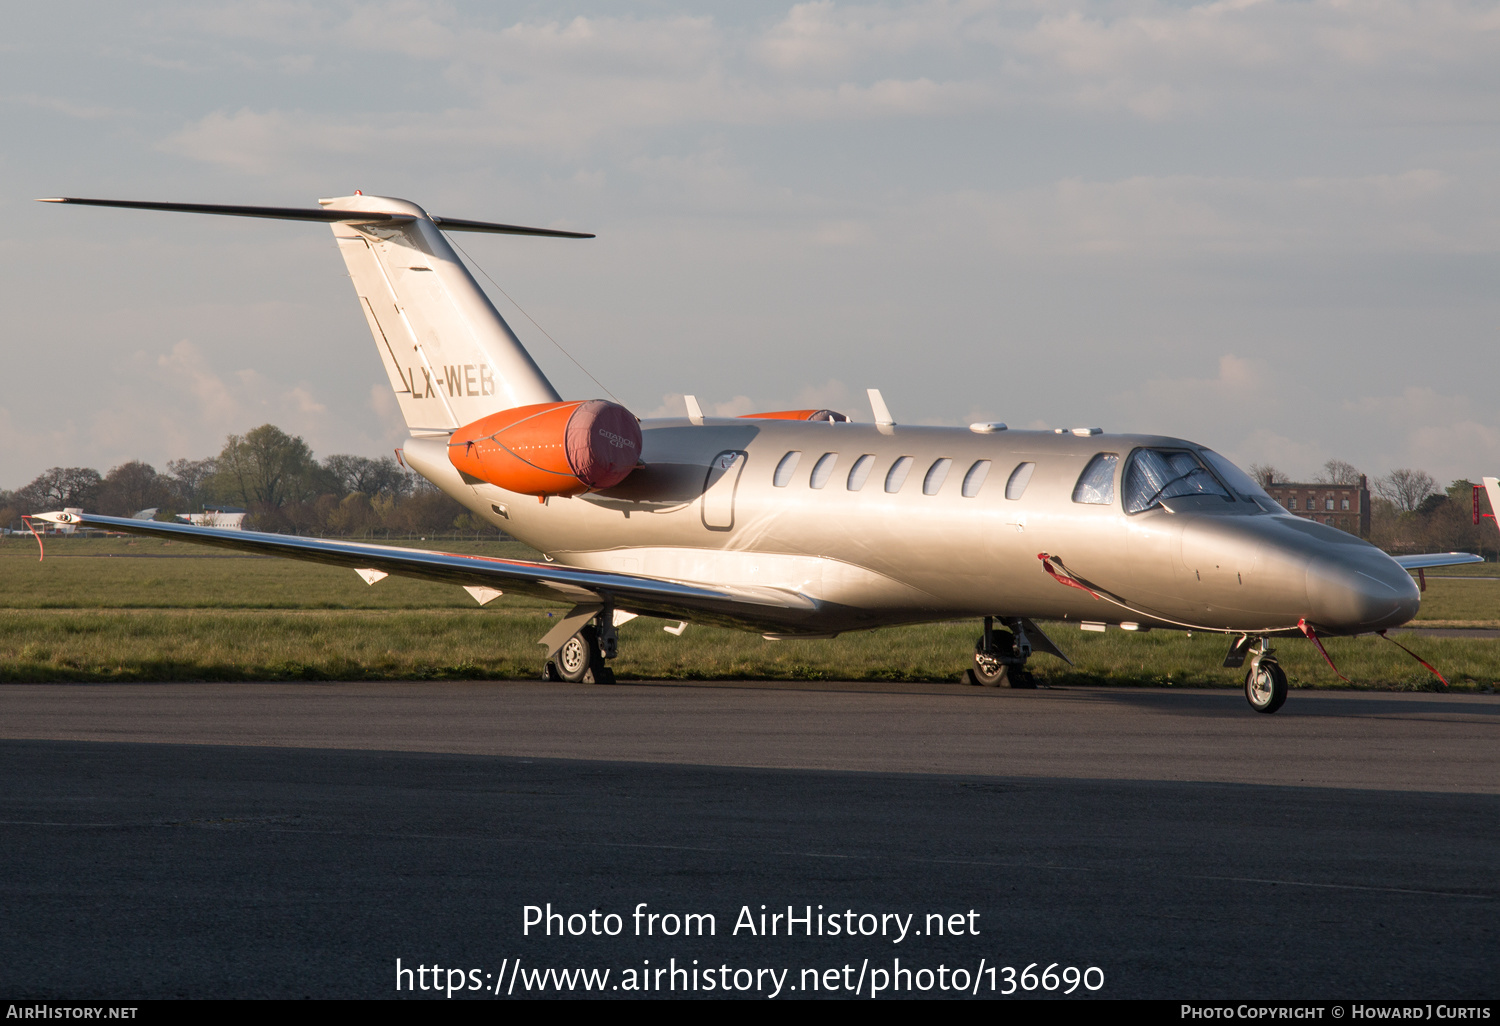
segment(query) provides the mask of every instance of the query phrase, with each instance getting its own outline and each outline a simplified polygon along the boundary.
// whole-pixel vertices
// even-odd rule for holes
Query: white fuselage
[[[712,419],[700,424],[674,419],[643,422],[643,466],[613,490],[573,498],[540,500],[460,476],[447,461],[445,438],[412,439],[405,450],[408,462],[475,512],[564,565],[727,587],[783,590],[815,600],[818,612],[797,614],[796,631],[825,633],[942,618],[993,615],[1255,632],[1294,630],[1302,618],[1330,633],[1357,633],[1405,622],[1416,611],[1417,591],[1409,576],[1379,550],[1344,532],[1275,512],[1248,500],[1126,514],[1117,497],[1108,505],[1072,501],[1079,474],[1097,453],[1115,453],[1123,460],[1138,446],[1198,449],[1189,442],[1156,436],[1070,434],[750,419]],[[1063,585],[1047,573],[1038,557],[1045,551],[1108,597]],[[1007,499],[1007,481],[1020,463],[1035,464],[1023,492]],[[982,486],[963,492],[971,467],[989,461]],[[859,488],[851,487],[850,470],[866,454],[873,458]],[[910,459],[900,486],[887,475],[902,459]],[[794,469],[775,477],[790,452],[800,452]]]

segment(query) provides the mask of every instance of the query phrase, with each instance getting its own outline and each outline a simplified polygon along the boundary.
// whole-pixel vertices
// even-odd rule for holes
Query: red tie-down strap
[[[43,561],[45,554],[42,539],[34,527],[30,516],[23,516],[22,519],[24,524],[37,540],[39,547],[39,561]]]
[[[1082,590],[1089,594],[1097,600],[1103,597],[1077,579],[1062,565],[1060,560],[1042,551],[1037,557],[1041,562],[1045,571],[1058,582],[1064,585]]]
[[[1411,656],[1441,681],[1445,687],[1450,685],[1444,676],[1432,666],[1410,649],[1398,642],[1388,636],[1385,630],[1377,631],[1379,636],[1396,645]]]
[[[1297,626],[1314,644],[1330,667],[1339,678],[1349,683],[1353,683],[1340,672],[1326,651],[1312,626],[1304,619],[1299,619]]]

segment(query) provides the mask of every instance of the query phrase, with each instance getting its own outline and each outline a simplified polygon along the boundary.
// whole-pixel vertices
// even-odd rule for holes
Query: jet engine
[[[528,405],[492,414],[456,430],[449,441],[449,460],[460,472],[512,492],[541,496],[572,496],[617,485],[639,464],[643,438],[637,419],[625,408],[609,401],[593,400]]]

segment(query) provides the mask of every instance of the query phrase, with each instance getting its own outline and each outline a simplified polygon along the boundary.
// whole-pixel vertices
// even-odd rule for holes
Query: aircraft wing
[[[32,519],[188,542],[241,551],[321,563],[359,571],[371,582],[386,574],[524,595],[578,605],[607,604],[626,612],[781,633],[807,632],[810,615],[818,610],[817,602],[800,593],[778,588],[729,588],[527,561],[269,533],[218,529],[185,524],[62,512],[36,514]]]
[[[1484,562],[1483,556],[1460,552],[1439,553],[1419,554],[1391,557],[1405,569],[1412,570]]]

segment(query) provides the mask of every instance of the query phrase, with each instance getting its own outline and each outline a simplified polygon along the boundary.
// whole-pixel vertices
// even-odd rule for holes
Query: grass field
[[[390,578],[371,588],[350,571],[272,558],[225,556],[198,547],[151,540],[48,539],[46,562],[37,562],[35,542],[11,537],[0,543],[0,681],[49,681],[407,679],[498,679],[535,677],[542,651],[536,643],[563,606],[507,595],[481,609],[458,587]],[[768,642],[755,635],[693,625],[679,638],[663,633],[661,621],[642,618],[622,626],[617,674],[625,679],[956,680],[967,666],[978,623],[945,623],[850,634],[830,641]],[[1161,631],[1099,634],[1051,623],[1046,627],[1076,666],[1040,656],[1031,664],[1046,683],[1238,687],[1242,674],[1219,667],[1227,645],[1223,636]],[[1490,565],[1453,568],[1429,577],[1420,620],[1436,625],[1500,627],[1500,568]],[[1329,653],[1357,686],[1416,689],[1436,686],[1429,674],[1396,647],[1376,638],[1330,640]],[[1423,637],[1405,640],[1461,689],[1493,689],[1500,680],[1500,639]],[[1307,641],[1280,641],[1278,655],[1295,686],[1344,686]],[[520,543],[442,542],[427,547],[525,558],[536,555]]]

